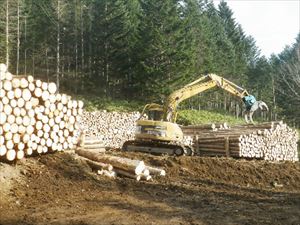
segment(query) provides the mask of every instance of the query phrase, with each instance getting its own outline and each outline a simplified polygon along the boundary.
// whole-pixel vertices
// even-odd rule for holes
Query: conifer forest
[[[150,102],[159,102],[170,93],[204,74],[215,73],[245,88],[258,99],[266,102],[270,109],[270,113],[262,115],[265,119],[272,120],[283,119],[293,126],[300,127],[300,33],[295,39],[294,43],[289,43],[278,56],[274,54],[267,58],[261,54],[254,38],[245,32],[226,2],[222,1],[217,7],[212,1],[202,0],[65,0],[0,0],[0,62],[7,65],[11,73],[18,75],[32,75],[46,81],[55,82],[60,90],[74,95],[95,96],[105,99]],[[223,91],[208,91],[188,100],[180,107],[187,108],[229,111],[233,115],[242,116],[242,103]]]

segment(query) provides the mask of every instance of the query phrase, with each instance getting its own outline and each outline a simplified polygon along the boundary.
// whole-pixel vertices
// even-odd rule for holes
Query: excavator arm
[[[197,80],[170,94],[165,101],[163,106],[155,103],[147,104],[144,108],[142,115],[147,111],[148,119],[140,118],[136,123],[136,127],[135,140],[126,141],[123,145],[122,149],[125,151],[136,151],[152,153],[161,153],[175,155],[193,155],[193,146],[188,146],[183,144],[183,133],[180,127],[176,122],[176,109],[179,103],[197,94],[212,88],[218,87],[243,100],[246,106],[250,106],[249,117],[252,123],[252,114],[257,108],[268,107],[261,101],[256,101],[254,96],[249,95],[247,91],[226,79],[214,74],[210,74],[197,79]]]
[[[180,89],[175,91],[168,96],[163,107],[163,121],[174,122],[176,121],[176,109],[179,103],[195,95],[215,87],[218,87],[224,90],[237,97],[242,98],[250,94],[244,89],[226,79],[219,76],[215,74],[210,74],[205,76],[204,76],[189,84]]]

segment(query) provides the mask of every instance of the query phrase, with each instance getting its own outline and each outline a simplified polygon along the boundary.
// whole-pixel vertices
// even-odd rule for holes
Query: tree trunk
[[[27,18],[25,15],[24,26],[24,30],[25,46],[27,43]],[[28,49],[25,49],[24,52],[24,72],[25,76],[27,72],[26,70],[27,70],[26,62],[27,64],[27,59],[26,50]]]
[[[16,71],[16,75],[19,75],[19,66],[20,50],[20,0],[18,0],[17,3],[17,58]]]
[[[60,6],[60,0],[57,0],[57,63],[56,67],[57,65],[56,72],[56,83],[58,91],[60,87],[59,84],[60,86],[60,77],[59,79],[60,73],[60,9],[61,11]]]
[[[81,70],[83,74],[84,71],[84,37],[83,24],[84,26],[83,21],[83,7],[81,3],[80,8],[80,18],[81,22],[80,20],[81,24]]]
[[[75,0],[75,7],[74,5],[75,11],[75,27],[74,25],[75,29],[75,88],[74,86],[75,90],[74,90],[76,94],[78,90],[78,84],[77,86],[78,80],[78,33],[77,35],[78,30],[77,23],[78,25],[77,12],[77,0]]]
[[[272,118],[270,119],[273,120],[277,120],[277,111],[276,113],[277,109],[276,100],[275,90],[275,86],[274,75],[272,75],[272,86],[273,102],[273,111],[272,109],[273,113],[274,113]]]
[[[6,0],[6,65],[8,69],[9,67],[9,0]]]

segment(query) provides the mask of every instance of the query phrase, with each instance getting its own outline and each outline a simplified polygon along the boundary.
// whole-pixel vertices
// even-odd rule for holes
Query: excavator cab
[[[141,116],[136,122],[136,127],[137,127],[135,135],[136,139],[141,140],[154,140],[166,142],[177,140],[181,140],[183,135],[181,130],[177,124],[171,123],[163,120],[164,118],[164,109],[161,105],[154,103],[146,104],[141,114]]]
[[[160,121],[163,119],[163,115],[164,115],[163,109],[161,105],[155,103],[150,103],[152,104],[146,104],[141,114],[141,118],[142,117],[146,114],[149,120]]]
[[[190,148],[186,149],[185,146],[180,145],[176,144],[183,139],[183,133],[179,125],[175,123],[169,122],[163,120],[164,116],[164,108],[160,105],[155,103],[151,103],[146,105],[143,110],[140,118],[136,122],[135,140],[130,141],[126,141],[123,145],[122,149],[126,151],[136,151],[156,153],[165,153],[173,155],[193,154]],[[148,119],[144,119],[145,115],[147,115]]]
[[[136,125],[137,129],[135,135],[136,139],[141,140],[153,140],[166,142],[175,141],[182,141],[183,134],[178,124],[169,122],[168,121],[164,121],[164,117],[165,113],[163,106],[155,103],[146,104],[141,114],[141,117],[137,120]],[[147,118],[144,116],[147,115]]]

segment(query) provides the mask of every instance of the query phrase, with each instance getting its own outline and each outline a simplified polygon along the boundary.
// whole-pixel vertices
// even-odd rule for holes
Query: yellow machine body
[[[145,120],[138,120],[136,124],[136,132],[135,137],[136,139],[147,140],[168,141],[182,141],[183,137],[183,133],[181,129],[178,124],[174,123],[161,121]]]
[[[125,142],[123,146],[123,150],[162,153],[177,154],[175,155],[187,154],[187,149],[190,155],[190,147],[181,145],[183,138],[183,133],[176,121],[177,114],[176,110],[179,103],[189,98],[214,87],[218,87],[241,99],[249,94],[246,90],[227,80],[215,74],[208,74],[210,75],[203,76],[191,83],[178,90],[175,91],[168,96],[163,105],[161,105],[154,103],[148,104],[143,108],[142,116],[136,123],[136,129],[135,140]],[[143,115],[147,114],[148,119],[143,119]]]

